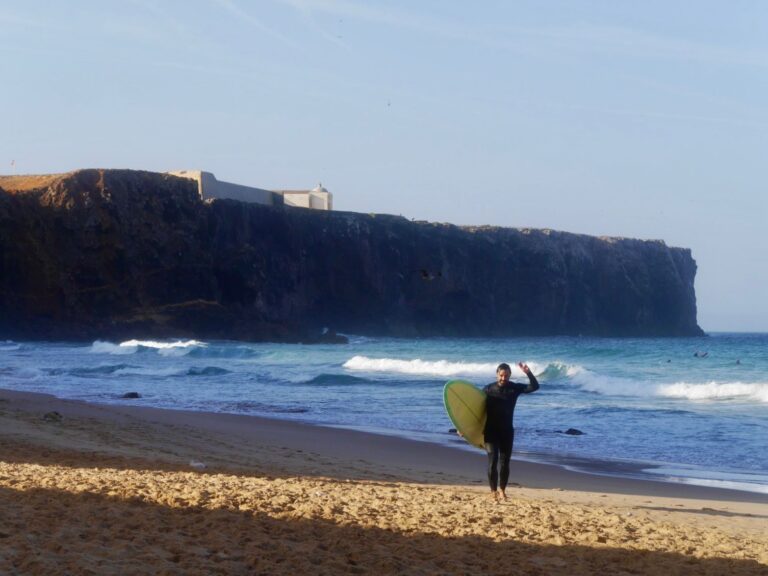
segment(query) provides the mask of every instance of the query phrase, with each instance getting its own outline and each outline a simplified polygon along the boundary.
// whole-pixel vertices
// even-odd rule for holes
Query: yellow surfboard
[[[470,444],[479,448],[484,448],[484,430],[486,419],[486,394],[470,383],[462,380],[451,380],[444,386],[444,404],[449,417],[460,435]]]

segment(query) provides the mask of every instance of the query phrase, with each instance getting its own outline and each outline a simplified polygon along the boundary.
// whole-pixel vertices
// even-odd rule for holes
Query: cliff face
[[[241,339],[302,340],[317,335],[324,326],[348,333],[405,336],[552,335],[556,334],[669,336],[698,335],[694,283],[696,267],[689,250],[667,247],[664,242],[592,237],[552,231],[484,227],[474,228],[414,222],[399,217],[272,207],[228,201],[201,202],[193,182],[162,174],[117,170],[82,170],[21,191],[0,190],[0,338],[84,338],[174,336]]]

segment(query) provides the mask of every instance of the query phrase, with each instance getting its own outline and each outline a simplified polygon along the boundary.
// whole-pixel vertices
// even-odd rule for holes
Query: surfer
[[[505,491],[509,476],[509,469],[514,437],[513,416],[518,397],[522,394],[534,392],[539,389],[539,384],[536,378],[527,365],[521,362],[517,364],[528,377],[529,381],[527,385],[514,382],[510,382],[511,370],[509,364],[503,363],[497,367],[497,381],[488,385],[483,389],[487,396],[486,403],[487,418],[484,432],[484,446],[488,456],[488,478],[492,496],[495,500],[506,499]],[[499,460],[502,464],[499,469]]]

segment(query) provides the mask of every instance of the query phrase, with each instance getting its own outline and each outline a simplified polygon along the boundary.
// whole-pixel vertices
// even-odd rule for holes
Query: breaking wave
[[[97,340],[92,343],[89,352],[94,353],[121,355],[134,354],[142,349],[153,350],[164,356],[176,356],[185,355],[197,348],[207,347],[206,343],[196,340],[179,340],[171,342],[163,342],[151,340],[137,340],[133,339],[116,344],[110,342]]]
[[[0,367],[0,376],[22,380],[35,380],[44,374],[40,369],[34,368],[28,368]]]
[[[657,395],[672,398],[682,398],[692,400],[733,400],[759,402],[768,404],[768,383],[747,383],[737,382],[719,383],[714,381],[706,383],[692,383],[680,382],[672,384],[659,386]]]
[[[685,399],[695,401],[718,400],[730,400],[748,402],[768,403],[768,383],[717,382],[697,383],[680,382],[669,384],[655,383],[634,379],[601,375],[579,366],[568,367],[567,377],[582,389],[586,391],[606,395],[644,397],[659,397]]]
[[[364,356],[355,356],[344,362],[343,367],[350,370],[393,373],[414,375],[450,377],[457,376],[479,376],[492,377],[499,363],[483,363],[453,362],[446,360],[427,361],[419,359],[406,360],[389,358],[371,358]],[[527,362],[534,374],[539,374],[544,371],[540,365],[532,362]],[[512,372],[513,378],[523,374],[515,365],[512,365]]]
[[[566,375],[569,381],[575,384],[584,391],[607,395],[622,396],[645,397],[655,395],[658,385],[634,379],[603,375],[591,371],[581,366],[571,366],[566,371]]]

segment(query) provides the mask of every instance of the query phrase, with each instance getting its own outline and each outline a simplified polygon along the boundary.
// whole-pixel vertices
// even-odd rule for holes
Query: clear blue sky
[[[706,330],[768,331],[768,200],[765,193],[768,149],[768,3],[761,1],[506,1],[354,2],[350,0],[184,0],[80,1],[0,0],[0,106],[5,115],[0,140],[0,172],[36,173],[55,172],[87,167],[122,167],[153,170],[200,168],[214,172],[219,179],[271,188],[311,187],[320,181],[333,192],[336,209],[391,213],[432,221],[549,228],[582,233],[666,240],[669,245],[691,248],[700,268],[696,280],[700,325]]]

